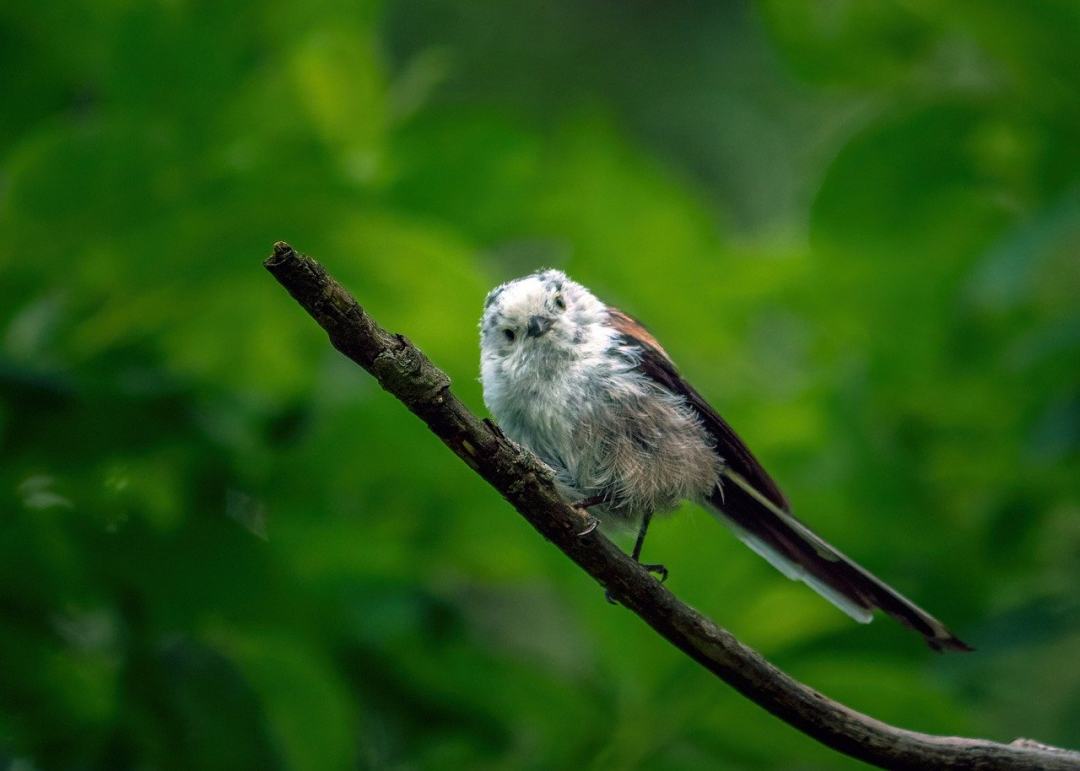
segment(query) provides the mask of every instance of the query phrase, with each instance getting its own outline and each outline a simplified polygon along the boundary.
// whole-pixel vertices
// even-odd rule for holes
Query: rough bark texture
[[[386,331],[315,261],[279,241],[264,265],[328,334],[334,347],[372,374],[384,388],[416,414],[465,463],[490,483],[530,524],[664,638],[755,703],[821,743],[873,765],[890,769],[1040,770],[1080,769],[1080,753],[1054,748],[1022,738],[1008,745],[980,739],[934,736],[893,727],[837,703],[782,672],[709,619],[682,602],[596,529],[582,536],[586,519],[557,495],[545,468],[532,454],[506,438],[492,421],[479,419],[451,392],[449,378],[403,336]]]

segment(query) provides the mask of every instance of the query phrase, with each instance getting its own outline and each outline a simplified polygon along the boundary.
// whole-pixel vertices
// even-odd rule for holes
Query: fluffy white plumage
[[[563,495],[573,501],[602,495],[606,502],[595,509],[599,514],[626,520],[671,509],[685,499],[702,501],[717,485],[721,463],[698,417],[681,398],[660,387],[636,370],[641,350],[627,343],[609,322],[609,308],[587,290],[558,271],[548,270],[502,285],[488,295],[481,324],[481,379],[487,406],[508,436],[530,448],[554,470]]]

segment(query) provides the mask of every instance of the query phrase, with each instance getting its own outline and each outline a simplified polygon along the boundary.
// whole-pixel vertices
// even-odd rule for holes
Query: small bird
[[[972,651],[944,625],[838,551],[793,516],[784,494],[729,425],[683,377],[656,338],[638,320],[598,299],[589,290],[556,270],[543,270],[495,287],[486,297],[481,322],[481,379],[485,403],[507,436],[530,449],[553,470],[557,490],[569,503],[598,513],[600,521],[639,525],[632,557],[639,560],[652,515],[674,509],[684,500],[694,501],[716,514],[743,542],[790,579],[801,580],[858,622],[868,623],[878,608],[922,635],[933,650]],[[665,580],[668,570],[661,564],[642,564]]]

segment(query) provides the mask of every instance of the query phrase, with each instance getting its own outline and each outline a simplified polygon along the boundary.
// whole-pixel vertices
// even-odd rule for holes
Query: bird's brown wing
[[[729,466],[747,480],[776,506],[785,511],[789,510],[788,502],[778,486],[731,427],[679,373],[674,363],[653,335],[638,321],[624,312],[609,306],[608,310],[610,323],[627,341],[640,349],[639,369],[644,374],[670,392],[683,397],[699,415],[705,427],[714,438],[717,452]]]
[[[933,650],[972,650],[939,621],[834,548],[792,515],[788,503],[776,484],[733,430],[679,373],[671,359],[650,332],[634,318],[614,308],[608,308],[610,322],[621,334],[625,344],[636,347],[639,371],[671,393],[682,396],[697,413],[716,442],[716,451],[725,460],[724,481],[713,492],[708,501],[746,544],[790,578],[802,581],[856,620],[868,623],[876,607],[922,635]]]

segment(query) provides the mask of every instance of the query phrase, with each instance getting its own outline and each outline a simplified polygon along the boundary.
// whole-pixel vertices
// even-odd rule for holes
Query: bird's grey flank
[[[877,608],[921,634],[933,650],[972,650],[943,624],[824,541],[794,515],[784,494],[732,428],[684,378],[657,339],[638,320],[607,304],[558,270],[543,270],[498,286],[487,295],[480,324],[482,383],[485,403],[507,435],[530,449],[552,468],[559,491],[569,502],[591,507],[603,524],[622,523],[639,527],[633,557],[639,558],[652,515],[675,509],[684,499],[696,502],[717,515],[741,540],[790,579],[801,580],[857,621],[867,623]],[[667,570],[661,565],[648,566],[666,577]]]

